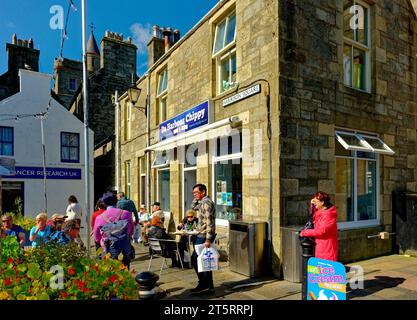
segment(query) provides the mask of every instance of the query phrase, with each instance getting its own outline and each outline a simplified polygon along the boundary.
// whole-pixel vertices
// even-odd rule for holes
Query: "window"
[[[213,158],[213,184],[216,207],[216,218],[219,219],[219,225],[227,225],[229,220],[242,219],[243,215],[242,210],[242,163],[241,132],[228,137],[222,137],[217,139],[216,154]]]
[[[131,165],[130,161],[126,161],[125,164],[125,183],[126,197],[130,199],[131,195]]]
[[[344,0],[344,12],[343,16],[344,28],[343,65],[344,71],[344,83],[345,85],[353,88],[370,92],[370,75],[371,71],[370,54],[370,7],[361,1]]]
[[[0,126],[0,156],[13,156],[14,154],[14,128],[12,127],[8,127]]]
[[[79,133],[78,133],[61,132],[61,162],[71,162],[78,163],[79,161],[79,147],[80,149]]]
[[[161,205],[161,210],[168,212],[170,211],[170,172],[169,168],[164,168],[166,169],[162,169],[158,170],[158,199],[155,201],[159,201]]]
[[[77,80],[74,78],[70,78],[69,81],[69,91],[76,91],[77,87]]]
[[[140,158],[139,159],[139,163],[140,169],[139,170],[140,176],[140,183],[139,181],[140,187],[140,198],[139,200],[141,205],[146,205],[146,196],[147,192],[146,187],[146,157],[144,156]]]
[[[233,12],[216,26],[213,50],[213,58],[215,58],[217,78],[217,93],[222,93],[234,87],[237,82],[236,53],[235,41],[236,33],[236,14]]]
[[[169,165],[169,156],[167,153],[167,151],[157,151],[156,153],[155,151],[155,156],[154,160],[152,164],[152,168],[158,168],[165,167]]]
[[[131,114],[132,104],[131,102],[127,102],[125,105],[125,120],[124,135],[125,141],[130,140],[131,138]]]
[[[167,102],[168,80],[168,72],[166,67],[159,75],[158,85],[157,96],[157,111],[158,109],[157,118],[157,122],[158,124],[164,122],[167,118]]]
[[[338,222],[347,227],[352,226],[377,224],[379,219],[378,204],[378,196],[379,174],[378,166],[379,160],[378,154],[392,154],[394,153],[382,140],[375,136],[353,132],[349,132],[335,131],[336,145],[335,151],[336,161],[336,183],[335,204],[338,209]]]

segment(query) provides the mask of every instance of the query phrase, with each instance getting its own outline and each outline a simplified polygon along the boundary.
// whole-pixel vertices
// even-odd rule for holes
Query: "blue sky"
[[[87,0],[87,25],[94,24],[94,33],[99,47],[100,41],[106,30],[122,33],[125,39],[130,35],[138,46],[138,73],[143,74],[146,69],[147,54],[146,45],[154,23],[162,27],[170,27],[180,30],[181,37],[197,23],[211,8],[215,6],[218,0],[161,0],[157,1],[135,0]],[[40,71],[53,74],[53,59],[59,56],[61,40],[61,30],[51,30],[50,21],[53,15],[50,11],[51,7],[55,5],[62,6],[66,19],[69,0],[1,0],[0,21],[0,75],[7,71],[6,43],[11,43],[13,33],[17,34],[17,39],[27,39],[33,37],[35,48],[40,50]],[[77,11],[70,10],[67,32],[68,38],[64,43],[63,56],[70,59],[81,60],[82,55],[81,12],[81,0],[73,0]]]

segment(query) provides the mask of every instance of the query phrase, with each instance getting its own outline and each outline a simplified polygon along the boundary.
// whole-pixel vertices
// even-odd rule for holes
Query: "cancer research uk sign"
[[[50,168],[46,167],[46,179],[70,179],[81,180],[81,169],[67,168]],[[29,179],[44,179],[44,172],[42,167],[21,167],[15,166],[15,175],[4,176],[8,178]]]
[[[346,300],[346,273],[344,265],[338,262],[314,258],[310,258],[308,261],[307,276],[307,300]]]
[[[185,112],[178,115],[164,122],[159,125],[159,141],[161,141],[172,137],[186,132],[209,123],[209,101],[205,101],[199,105],[190,109]]]

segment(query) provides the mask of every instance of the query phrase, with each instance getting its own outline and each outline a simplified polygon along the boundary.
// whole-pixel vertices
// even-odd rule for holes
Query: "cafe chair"
[[[148,267],[148,271],[150,271],[151,266],[153,257],[161,257],[162,259],[161,268],[160,266],[159,276],[160,276],[163,270],[166,263],[167,258],[163,256],[162,248],[161,247],[161,243],[166,243],[171,242],[175,243],[176,246],[175,253],[177,259],[180,263],[183,271],[183,265],[179,252],[178,246],[178,242],[174,240],[149,238],[148,240],[149,244],[150,252],[150,259]]]

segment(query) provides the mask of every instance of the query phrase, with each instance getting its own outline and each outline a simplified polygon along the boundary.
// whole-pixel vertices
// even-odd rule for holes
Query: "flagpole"
[[[87,49],[86,26],[86,0],[81,0],[82,6],[82,37],[83,59],[83,96],[84,130],[85,128],[84,137],[84,141],[85,171],[85,196],[86,206],[85,204],[86,212],[87,238],[87,257],[91,256],[90,255],[90,193],[90,173],[89,158],[89,154],[88,113],[88,91],[87,89],[88,85],[87,62],[86,47]]]

